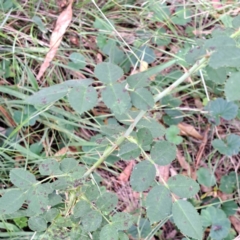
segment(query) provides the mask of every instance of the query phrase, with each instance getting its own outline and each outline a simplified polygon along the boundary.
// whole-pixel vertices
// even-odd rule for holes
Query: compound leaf
[[[153,138],[151,132],[148,128],[140,128],[137,132],[137,140],[139,145],[142,146],[147,146],[151,144],[152,144],[153,140]]]
[[[175,158],[176,156],[176,147],[170,143],[166,141],[159,141],[152,147],[151,152],[151,157],[153,161],[157,164],[162,166],[170,164]]]
[[[40,164],[39,165],[39,170],[40,174],[44,176],[47,175],[57,175],[62,173],[59,168],[60,164],[56,160],[52,159],[48,159],[44,161]]]
[[[60,85],[55,85],[50,87],[44,88],[25,99],[25,102],[29,104],[36,105],[44,105],[52,103],[64,97],[68,92],[68,88],[62,84],[58,84]]]
[[[123,76],[124,74],[123,70],[118,66],[114,64],[110,63],[99,63],[95,68],[94,73],[97,78],[102,82],[106,84],[114,83],[115,82]]]
[[[170,191],[164,186],[163,185],[160,185],[153,187],[148,194],[146,200],[147,217],[148,217],[151,223],[157,222],[161,220],[162,220],[170,215],[172,211],[172,204]]]
[[[182,137],[178,136],[180,132],[180,129],[175,125],[171,125],[166,131],[166,139],[170,142],[176,145],[180,144],[180,142],[181,144],[183,140]]]
[[[38,232],[42,232],[46,230],[47,228],[47,223],[45,219],[43,218],[45,217],[39,216],[33,216],[35,217],[30,217],[28,221],[28,225],[31,230]]]
[[[135,191],[141,192],[146,190],[150,187],[154,180],[156,175],[156,169],[154,165],[148,161],[145,160],[137,164],[134,168],[131,175],[130,182],[133,189]]]
[[[189,237],[191,237],[195,239],[203,239],[203,233],[201,219],[195,208],[188,202],[183,200],[179,200],[175,202],[174,202],[172,211],[174,223],[175,223],[182,233]]]
[[[97,104],[97,100],[98,98],[96,90],[91,86],[80,86],[72,89],[68,95],[68,99],[71,106],[74,110],[80,114],[81,114],[91,109]]]
[[[117,195],[111,192],[105,192],[97,199],[96,204],[97,208],[106,214],[110,213],[117,205],[118,201]]]
[[[127,230],[132,226],[133,222],[133,216],[127,213],[123,212],[119,212],[115,214],[112,218],[112,226],[113,226],[118,230]]]
[[[217,139],[213,140],[212,144],[214,148],[218,150],[221,154],[228,156],[231,156],[236,155],[239,153],[240,149],[240,136],[233,134],[229,134],[224,141],[219,139]]]
[[[130,94],[132,101],[133,105],[137,108],[141,110],[142,110],[146,111],[152,109],[154,105],[155,104],[154,99],[151,93],[145,88],[139,88],[130,93]]]
[[[165,132],[165,129],[163,125],[161,124],[156,120],[152,118],[147,118],[149,119],[141,119],[138,123],[136,127],[139,129],[142,128],[146,128],[150,130],[153,137],[154,138],[160,137],[164,136]]]
[[[26,198],[26,197],[22,191],[17,189],[16,189],[6,192],[0,199],[0,215],[5,214],[11,214],[15,212],[20,209]]]
[[[89,212],[81,218],[82,222],[83,229],[88,232],[92,231],[96,231],[100,226],[102,222],[102,217],[100,213],[92,209]]]
[[[199,185],[192,179],[188,177],[179,174],[174,176],[173,176],[168,179],[167,183],[169,187],[170,191],[171,191],[178,196],[184,198],[190,198],[197,194],[200,189]]]
[[[31,186],[35,183],[37,182],[34,175],[22,168],[15,168],[10,171],[10,179],[13,184],[17,187],[25,189],[30,187]]]
[[[141,151],[139,147],[135,143],[129,142],[120,146],[119,155],[122,159],[126,160],[130,160],[136,158],[140,155]]]
[[[107,86],[102,92],[102,97],[104,102],[113,112],[121,115],[122,114],[128,110],[129,110],[132,105],[131,102],[130,97],[128,93],[125,89],[125,84],[123,83],[118,83]]]
[[[117,229],[113,226],[109,224],[107,225],[106,225],[101,229],[100,236],[100,240],[118,240],[118,238],[119,238]]]

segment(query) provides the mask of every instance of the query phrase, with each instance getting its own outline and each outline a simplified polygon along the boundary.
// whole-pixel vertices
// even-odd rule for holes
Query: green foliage
[[[169,127],[166,131],[166,139],[170,142],[177,145],[181,143],[182,143],[183,140],[182,137],[178,136],[180,132],[179,128],[177,126],[173,125]]]
[[[205,168],[199,168],[199,170],[197,172],[197,179],[200,184],[205,186],[210,187],[214,186],[216,183],[216,179],[213,172],[212,173],[209,169]]]

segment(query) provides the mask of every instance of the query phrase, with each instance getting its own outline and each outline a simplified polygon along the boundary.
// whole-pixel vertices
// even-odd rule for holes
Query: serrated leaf
[[[135,159],[135,158],[139,157],[139,156],[141,152],[140,148],[136,144],[131,142],[128,142],[120,146],[119,155],[122,159],[127,160]]]
[[[16,191],[15,189],[7,192],[0,198],[0,215],[7,214],[11,214],[15,212],[20,209],[26,198],[25,194],[20,190],[17,189]]]
[[[105,225],[101,230],[100,235],[100,240],[118,240],[118,232],[116,228],[111,225],[107,224],[109,225]]]
[[[201,219],[195,208],[188,202],[183,200],[179,200],[175,202],[174,202],[172,211],[173,215],[173,220],[176,225],[185,236],[191,237],[198,240],[203,238],[203,231],[201,221]]]
[[[176,147],[170,143],[166,141],[159,141],[152,147],[151,152],[151,159],[157,164],[161,166],[164,166],[170,164],[176,157]]]
[[[225,91],[226,97],[228,100],[229,101],[235,101],[240,100],[240,93],[239,95],[240,89],[240,74],[238,71],[237,73],[233,73],[228,79],[225,85]]]
[[[225,69],[225,67],[216,69],[211,68],[213,67],[207,66],[206,69],[206,71],[210,80],[211,81],[217,84],[222,84],[226,81],[227,77],[226,67]]]
[[[145,111],[149,110],[153,107],[155,103],[152,95],[147,89],[143,88],[139,88],[130,93],[130,94],[132,101],[133,105],[137,108]]]
[[[237,155],[240,151],[240,136],[233,134],[229,134],[224,141],[219,139],[217,139],[213,140],[212,145],[215,149],[217,149],[220,153],[224,155],[229,156]]]
[[[72,89],[68,95],[68,99],[71,106],[74,110],[80,114],[84,113],[84,112],[89,110],[93,108],[93,107],[97,105],[97,100],[98,98],[96,90],[91,86],[80,86]]]
[[[97,199],[96,204],[97,208],[106,214],[110,213],[117,205],[118,201],[117,195],[111,192],[105,192]]]
[[[47,228],[47,223],[45,219],[43,217],[39,216],[33,216],[35,217],[30,217],[28,221],[28,225],[31,230],[38,232],[42,232],[46,230]]]
[[[179,174],[174,176],[173,176],[168,179],[167,183],[170,190],[172,192],[178,196],[182,198],[190,198],[197,194],[200,189],[199,185],[192,179],[188,177]]]
[[[125,89],[125,84],[123,83],[115,83],[117,84],[110,85],[106,87],[106,88],[102,90],[102,97],[105,104],[115,113],[122,114],[130,109],[132,105],[131,102],[130,97],[128,93]]]
[[[22,168],[15,168],[10,171],[10,179],[13,184],[17,187],[25,189],[29,188],[31,186],[37,182],[34,175]]]
[[[220,117],[226,120],[230,120],[234,119],[237,115],[238,111],[238,106],[232,102],[228,102],[225,100],[221,98],[217,98],[216,100],[212,101],[209,102],[205,109],[208,111],[209,111],[210,116],[215,120],[217,125],[221,124],[220,123]]]
[[[28,209],[38,214],[40,214],[46,211],[49,204],[48,196],[49,192],[49,189],[47,189],[42,185],[38,185],[34,187],[33,187],[27,192],[28,202]]]
[[[114,216],[112,218],[112,226],[116,228],[118,230],[127,230],[132,226],[133,222],[133,216],[127,213],[123,212],[121,212],[114,214]]]
[[[164,136],[165,132],[165,129],[163,125],[156,120],[152,118],[148,118],[150,119],[141,119],[138,123],[136,127],[139,129],[142,128],[146,128],[150,130],[152,134],[153,138],[161,137]]]
[[[166,139],[170,142],[177,145],[181,143],[182,143],[183,140],[182,137],[178,136],[180,134],[180,130],[176,125],[172,125],[167,129],[166,130]]]
[[[102,82],[106,84],[114,83],[115,82],[121,78],[124,74],[123,70],[118,66],[114,64],[110,63],[99,63],[95,68],[94,73],[97,78]]]
[[[49,175],[55,175],[62,174],[62,173],[59,168],[60,164],[56,160],[52,159],[48,159],[44,161],[40,164],[39,165],[39,170],[40,174],[44,176]]]
[[[197,175],[197,179],[200,184],[205,186],[210,187],[214,186],[216,183],[216,179],[213,172],[209,171],[211,170],[207,168],[200,168],[199,170],[198,168]]]
[[[150,187],[154,180],[156,176],[156,169],[154,165],[148,161],[145,160],[137,164],[133,169],[130,180],[130,183],[134,191],[136,191],[141,192],[146,190]]]
[[[69,173],[75,171],[77,167],[78,164],[76,160],[72,158],[64,158],[60,163],[60,170],[65,173]]]
[[[85,216],[87,213],[91,211],[91,207],[89,203],[88,202],[84,200],[79,200],[81,201],[78,201],[74,207],[74,217],[77,218]]]
[[[151,223],[158,222],[164,219],[170,215],[172,211],[172,204],[170,191],[164,186],[163,185],[160,185],[153,187],[148,194],[146,200],[146,204],[147,216],[149,219]]]
[[[101,225],[102,221],[102,217],[100,213],[94,210],[91,210],[85,214],[81,219],[83,220],[81,222],[84,230],[87,232],[96,231]]]
[[[151,132],[148,128],[140,128],[137,132],[137,141],[140,146],[147,146],[151,144],[152,144],[153,140],[153,138]]]
[[[62,84],[58,84],[60,85],[55,85],[50,87],[44,88],[37,92],[25,99],[25,102],[32,105],[44,105],[52,103],[64,97],[68,92],[68,88]]]

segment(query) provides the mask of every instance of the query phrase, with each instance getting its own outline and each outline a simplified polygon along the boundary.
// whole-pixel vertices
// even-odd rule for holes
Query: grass
[[[134,1],[128,0],[116,1],[75,1],[73,8],[73,19],[62,41],[59,49],[53,61],[41,81],[35,79],[40,66],[47,52],[51,35],[60,12],[64,9],[64,1],[56,1],[60,6],[51,0],[47,1],[38,0],[16,1],[12,0],[12,6],[8,7],[5,0],[1,7],[5,10],[0,12],[0,120],[0,174],[2,194],[12,187],[9,177],[10,169],[22,167],[32,171],[38,176],[37,164],[48,158],[55,158],[60,151],[60,158],[71,157],[80,160],[84,154],[84,149],[92,148],[92,157],[96,159],[101,158],[103,151],[95,142],[89,140],[100,133],[103,125],[113,115],[102,103],[94,109],[81,115],[72,110],[67,101],[63,99],[56,103],[36,109],[26,105],[24,101],[27,97],[40,89],[58,84],[71,79],[94,78],[94,69],[99,62],[108,60],[108,54],[111,50],[103,47],[110,38],[122,52],[112,56],[118,64],[124,66],[126,77],[139,68],[140,58],[137,51],[143,46],[151,48],[156,56],[152,61],[152,52],[146,52],[149,67],[158,66],[172,60],[178,61],[179,65],[166,68],[161,76],[157,74],[152,80],[153,84],[152,91],[161,98],[169,86],[183,74],[188,75],[189,67],[184,63],[185,54],[196,42],[209,37],[209,31],[219,26],[229,27],[230,17],[234,15],[239,6],[239,2],[223,3],[221,9],[217,8],[209,1],[163,1],[172,6],[170,11],[176,11],[180,6],[185,11],[173,18],[169,17],[169,13],[161,8],[159,1]],[[196,97],[203,104],[206,99],[211,98],[222,97],[222,91],[217,91],[216,86],[209,84],[204,75],[189,77],[184,83],[174,89],[173,96],[181,100],[180,108],[189,108],[191,111],[180,110],[184,117],[184,121],[203,132],[207,125],[206,119],[190,109],[197,108],[195,103]],[[220,157],[210,146],[213,136],[227,132],[234,132],[239,135],[239,118],[230,126],[224,122],[219,129],[212,128],[209,142],[205,145],[200,165],[210,168],[215,172],[219,180],[232,170],[239,174],[238,156],[223,161],[224,157]],[[98,175],[105,177],[104,181],[109,181],[119,175],[126,167],[126,163],[112,161],[101,166]],[[193,167],[198,148],[192,138],[187,136],[182,144],[178,147],[189,164]],[[73,70],[69,65],[69,55],[74,52],[80,53],[85,58],[86,66],[79,70]],[[6,238],[32,235],[27,227],[23,228],[17,233],[1,226],[0,237]],[[165,239],[174,230],[172,225],[157,235],[161,223],[152,230],[159,239]],[[185,171],[176,163],[171,166],[173,172],[180,173]],[[86,175],[91,173],[91,165],[86,158],[85,163],[89,170]],[[117,193],[117,188],[110,182],[108,188]],[[239,205],[240,194],[239,190],[232,198],[236,198]],[[154,111],[163,110],[162,105],[156,105]],[[126,56],[123,62],[118,58],[122,53]],[[103,87],[96,82],[94,86],[98,90]],[[181,234],[177,233],[173,239],[181,239]],[[127,59],[131,66],[124,65]],[[113,144],[111,139],[105,146]],[[10,220],[9,224],[16,224]],[[212,194],[210,189],[207,193]],[[170,105],[171,110],[175,108]],[[95,113],[99,110],[100,114]]]

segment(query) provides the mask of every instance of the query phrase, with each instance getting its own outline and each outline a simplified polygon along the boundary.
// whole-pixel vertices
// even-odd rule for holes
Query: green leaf
[[[97,105],[98,98],[96,90],[91,86],[80,86],[72,89],[68,95],[68,99],[71,106],[74,110],[80,114],[84,113],[84,112],[89,110],[93,108],[93,107]]]
[[[225,85],[225,91],[226,97],[228,100],[229,101],[235,101],[240,100],[240,93],[239,95],[240,89],[240,73],[238,72],[234,73],[232,73],[232,74],[228,79]]]
[[[173,218],[174,222],[183,234],[189,237],[191,237],[195,239],[202,239],[203,237],[203,231],[200,217],[196,210],[195,209],[189,202],[182,200],[177,200],[179,201],[174,202],[172,211],[173,213]]]
[[[210,80],[211,81],[217,84],[222,84],[226,81],[227,77],[226,67],[225,69],[225,67],[216,69],[211,68],[213,67],[207,66],[206,69],[206,71]]]
[[[35,217],[30,217],[28,221],[28,225],[31,230],[38,232],[42,232],[46,230],[47,228],[47,223],[45,219],[43,217],[39,216],[33,216]]]
[[[62,84],[57,84],[59,85],[54,85],[50,87],[44,88],[37,92],[25,99],[25,102],[32,105],[44,105],[52,103],[64,97],[68,92],[68,88]]]
[[[153,137],[154,138],[160,137],[164,136],[165,132],[165,129],[163,125],[156,120],[152,118],[143,118],[145,119],[141,119],[138,123],[136,127],[139,129],[142,128],[146,128],[150,130]]]
[[[85,68],[86,64],[85,58],[82,54],[75,52],[73,54],[72,52],[69,56],[69,60],[72,61],[68,63],[68,66],[72,68],[77,69],[77,70]]]
[[[112,218],[112,226],[116,228],[118,230],[127,230],[132,226],[133,222],[133,216],[125,212],[121,212],[114,214],[114,216]]]
[[[182,144],[183,138],[179,136],[178,136],[180,132],[179,128],[175,125],[171,125],[167,130],[166,128],[166,139],[170,142],[176,145],[180,144],[181,142]]]
[[[60,163],[60,170],[65,173],[75,172],[73,171],[75,171],[78,164],[78,162],[73,158],[64,158]]]
[[[137,49],[134,49],[135,54],[139,57],[138,58],[138,59],[136,59],[136,58],[133,54],[131,57],[132,60],[135,65],[138,61],[139,62],[138,60],[139,59],[141,59],[141,61],[145,61],[145,62],[149,63],[149,64],[154,62],[156,58],[156,56],[152,48],[151,48],[146,45],[147,46],[143,46]]]
[[[102,97],[104,102],[113,112],[118,114],[122,114],[130,109],[132,105],[131,102],[130,97],[128,93],[125,89],[125,84],[123,83],[115,83],[117,84],[110,85],[106,87],[106,88],[102,90]]]
[[[227,217],[231,216],[235,214],[238,208],[238,206],[236,202],[234,201],[227,201],[229,202],[224,202],[221,207],[222,211],[223,210]]]
[[[16,189],[8,191],[0,198],[0,215],[7,214],[11,214],[15,212],[20,209],[26,198],[25,194],[20,190],[14,190]]]
[[[77,218],[85,216],[87,213],[91,211],[91,207],[89,203],[88,202],[84,200],[79,200],[81,201],[78,201],[74,207],[74,217]]]
[[[133,169],[130,180],[130,183],[134,191],[136,191],[141,192],[146,190],[150,187],[154,180],[156,176],[156,169],[154,165],[148,161],[145,160],[137,164]]]
[[[225,100],[221,98],[217,98],[216,100],[212,101],[209,102],[205,109],[210,112],[209,113],[210,117],[214,118],[215,121],[218,126],[220,123],[220,118],[222,118],[226,120],[230,120],[234,119],[237,115],[238,111],[238,106],[232,102],[228,102]]]
[[[190,198],[197,194],[200,189],[199,185],[192,179],[188,177],[179,174],[169,178],[167,182],[169,188],[171,192],[172,192],[178,196],[184,198]]]
[[[189,53],[186,56],[186,61],[190,64],[194,64],[198,59],[202,57],[206,54],[206,50],[201,46],[202,47],[197,46],[197,47],[190,49]]]
[[[137,141],[140,146],[147,146],[151,144],[152,144],[153,140],[153,138],[151,132],[148,128],[140,128],[137,132]]]
[[[37,182],[34,175],[22,168],[15,168],[10,171],[10,179],[13,184],[17,187],[24,189],[26,189],[30,187]]]
[[[129,238],[127,234],[123,232],[119,232],[118,235],[119,235],[119,239],[117,240],[129,240]]]
[[[52,208],[50,209],[46,212],[44,213],[44,217],[46,221],[51,223],[59,214],[60,213],[59,209],[55,208]]]
[[[83,228],[86,232],[96,231],[101,225],[102,221],[102,217],[100,213],[94,210],[90,210],[90,211],[86,213],[87,214],[82,217],[82,221],[81,221]]]
[[[41,18],[37,16],[33,16],[32,20],[38,27],[38,28],[41,32],[46,34],[48,30],[46,28],[44,25],[44,23],[43,23]]]
[[[151,223],[158,222],[166,218],[170,215],[172,211],[172,207],[171,194],[169,190],[164,186],[163,185],[159,185],[154,187],[153,187],[148,194],[146,200],[146,204],[147,216],[149,219]]]
[[[82,190],[84,193],[86,198],[90,201],[96,200],[100,194],[99,190],[100,192],[100,190],[98,186],[94,185],[90,184],[92,185],[84,185],[82,189]]]
[[[48,196],[49,192],[49,190],[52,191],[54,190],[48,189],[42,185],[37,185],[36,187],[32,187],[28,192],[27,194],[28,200],[28,209],[38,214],[40,214],[46,211],[49,204]]]
[[[214,239],[224,239],[228,234],[230,230],[230,222],[229,220],[223,211],[214,207],[211,206],[201,211],[201,215],[202,221],[204,226],[207,226],[212,225],[210,233],[210,236]]]
[[[162,166],[170,164],[176,157],[176,147],[170,143],[166,141],[159,141],[152,147],[151,152],[151,159],[157,164]]]
[[[227,156],[231,156],[236,155],[239,153],[240,149],[240,136],[233,134],[229,134],[224,141],[219,139],[217,139],[213,140],[212,145],[215,149],[216,149],[222,154]]]
[[[96,66],[94,72],[95,76],[102,82],[106,84],[114,83],[115,82],[121,78],[124,74],[123,70],[121,68],[114,64],[110,63],[104,63],[106,62],[102,63],[101,63]]]
[[[137,108],[141,110],[147,111],[153,108],[153,107],[155,103],[152,94],[145,88],[139,88],[130,93],[130,94],[132,101],[133,105]]]
[[[136,144],[131,142],[128,142],[120,146],[119,155],[122,159],[127,160],[131,160],[136,158],[139,157],[139,156],[141,152],[140,148]]]
[[[150,233],[152,229],[151,228],[150,222],[147,219],[141,218],[139,223],[136,223],[138,224],[132,226],[128,231],[128,232],[132,237],[133,239],[146,238]]]
[[[119,238],[117,229],[113,226],[109,224],[107,225],[106,225],[101,229],[100,236],[100,240],[118,240]]]
[[[184,26],[185,25],[190,22],[191,22],[191,14],[190,10],[187,9],[182,7],[180,7],[176,9],[175,12],[174,16],[171,19],[171,21],[175,24]]]
[[[55,175],[62,174],[62,173],[59,168],[60,164],[56,160],[52,159],[48,159],[44,161],[40,164],[39,165],[39,170],[40,174],[44,176],[49,175]]]
[[[105,192],[97,199],[96,204],[97,208],[105,214],[107,214],[111,212],[116,207],[118,202],[118,198],[117,198],[116,194],[115,194],[111,192]]]
[[[220,183],[219,189],[223,192],[229,194],[233,193],[237,186],[237,181],[236,177],[235,172],[230,172],[229,175],[226,175],[221,178]],[[238,177],[239,179],[240,181],[240,177]]]
[[[213,172],[209,171],[211,170],[207,168],[199,168],[199,170],[197,172],[197,179],[200,184],[205,186],[210,187],[214,186],[216,183],[216,179]]]
[[[28,226],[28,219],[25,217],[20,217],[18,218],[14,218],[13,220],[16,225],[20,228],[24,228]]]

